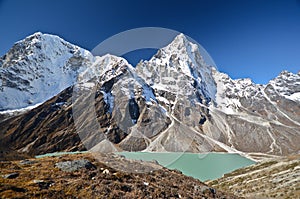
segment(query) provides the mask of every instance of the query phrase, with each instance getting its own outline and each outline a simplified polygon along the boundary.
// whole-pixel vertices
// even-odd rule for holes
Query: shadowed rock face
[[[298,144],[300,140],[300,102],[299,98],[300,88],[300,74],[294,74],[287,72],[283,72],[276,78],[272,80],[266,85],[257,85],[248,79],[233,80],[225,74],[219,72],[205,63],[201,56],[197,47],[188,41],[183,35],[179,35],[173,42],[164,48],[160,49],[154,57],[148,61],[140,62],[134,69],[125,59],[111,55],[106,55],[102,57],[87,58],[76,51],[70,52],[79,56],[72,56],[67,64],[69,69],[79,70],[77,78],[72,86],[66,88],[37,107],[26,111],[22,110],[7,112],[0,112],[0,143],[3,159],[10,154],[17,152],[23,155],[33,155],[57,151],[72,151],[89,149],[104,152],[125,150],[130,151],[184,151],[197,152],[220,151],[259,153],[278,155],[298,153],[300,149]],[[4,56],[1,61],[1,70],[10,71],[10,66],[14,69]],[[29,56],[28,52],[16,51],[25,58]],[[20,87],[28,84],[17,81]],[[7,85],[0,87],[4,93]],[[13,50],[6,55],[13,57]],[[71,51],[65,52],[60,50],[61,56]],[[43,67],[43,62],[37,62]]]
[[[136,123],[137,119],[138,119],[140,114],[139,109],[139,107],[134,98],[130,99],[129,100],[128,106],[129,108],[129,112],[130,116],[134,123]]]

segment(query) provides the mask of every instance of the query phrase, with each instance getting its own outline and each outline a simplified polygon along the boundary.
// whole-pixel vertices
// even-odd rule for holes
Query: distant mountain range
[[[58,151],[92,150],[105,152],[126,150],[127,151],[175,151],[206,152],[213,151],[236,152],[253,157],[279,155],[298,154],[300,150],[300,71],[296,74],[284,71],[266,85],[256,85],[249,79],[232,80],[229,76],[206,64],[199,51],[197,45],[192,43],[182,34],[178,35],[170,44],[159,50],[149,61],[142,61],[133,67],[123,58],[112,55],[94,56],[88,51],[67,42],[57,36],[40,33],[36,33],[14,44],[9,52],[0,59],[0,148],[4,159],[17,151],[22,154],[33,155]]]

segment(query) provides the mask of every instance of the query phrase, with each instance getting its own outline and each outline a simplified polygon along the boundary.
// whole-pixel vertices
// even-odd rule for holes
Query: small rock
[[[36,161],[25,159],[26,160],[21,160],[20,163],[22,165],[30,165],[36,163]]]
[[[44,182],[43,180],[33,180],[33,183],[37,183],[36,184]]]
[[[212,194],[216,194],[216,190],[213,188],[209,188],[209,189]]]
[[[120,155],[119,154],[120,158],[125,159],[126,158],[125,155]]]
[[[132,188],[128,185],[122,185],[121,188],[122,191],[127,192],[131,192],[132,190]]]
[[[159,165],[159,162],[158,161],[153,159],[151,162],[155,164]]]
[[[37,180],[33,180],[33,184],[34,183],[38,185],[40,189],[47,189],[53,184],[55,183],[52,181]]]
[[[143,182],[144,185],[147,186],[150,184],[147,182]]]
[[[19,175],[19,173],[12,173],[4,175],[3,174],[3,178],[8,179],[13,179],[18,177]]]
[[[202,186],[198,187],[200,186],[196,186],[193,188],[198,190],[199,189],[202,193],[209,192],[210,192],[210,187],[206,186]]]
[[[102,173],[105,174],[109,174],[109,170],[107,169],[105,169],[105,171],[104,169]]]
[[[89,161],[85,159],[81,159],[79,160],[68,161],[60,162],[56,163],[55,166],[63,171],[71,172],[76,171],[83,168],[90,169],[94,169],[97,167],[94,165]]]
[[[27,191],[26,189],[14,186],[11,186],[10,189],[16,192],[23,192],[23,193]]]

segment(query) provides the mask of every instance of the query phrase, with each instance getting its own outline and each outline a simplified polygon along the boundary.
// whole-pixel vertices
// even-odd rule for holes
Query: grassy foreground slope
[[[0,198],[131,198],[230,198],[239,198],[232,195],[212,188],[196,179],[184,175],[178,171],[169,170],[160,166],[153,162],[145,162],[125,159],[124,157],[112,154],[94,154],[87,153],[81,154],[64,155],[59,157],[47,157],[35,159],[8,161],[0,161]],[[146,172],[137,173],[136,170]]]
[[[257,164],[247,167],[239,169],[229,174],[225,174],[222,178],[215,180],[206,182],[211,186],[217,189],[234,193],[234,194],[248,198],[300,198],[300,155],[291,156],[282,158],[270,159],[260,162],[262,163]]]

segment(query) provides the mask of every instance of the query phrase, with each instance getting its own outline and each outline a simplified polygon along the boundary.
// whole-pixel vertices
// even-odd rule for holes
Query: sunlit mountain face
[[[221,151],[238,153],[250,157],[295,154],[299,152],[300,130],[300,75],[284,71],[266,85],[255,84],[249,79],[233,79],[206,63],[199,51],[198,46],[189,41],[183,34],[179,34],[170,44],[159,50],[149,59],[140,61],[134,66],[124,58],[111,55],[97,56],[54,35],[35,33],[14,45],[0,60],[0,127],[1,146],[9,146],[6,150],[18,151],[27,154],[39,154],[57,151],[89,150],[106,152],[119,151],[197,152]]]

